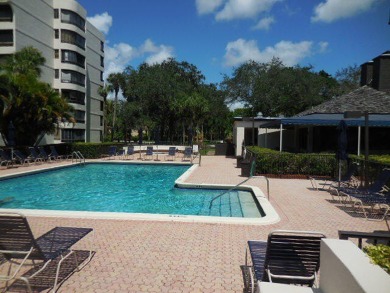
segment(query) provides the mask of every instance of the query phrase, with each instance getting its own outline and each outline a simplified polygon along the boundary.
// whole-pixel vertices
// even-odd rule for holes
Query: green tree
[[[71,114],[73,109],[59,93],[46,84],[39,81],[40,67],[44,64],[44,60],[39,51],[31,47],[27,47],[9,57],[0,69],[0,128],[4,141],[7,143],[9,125],[12,120],[15,128],[15,140],[18,145],[34,145],[46,134],[54,133],[61,121],[66,121],[75,122]]]
[[[122,73],[112,73],[108,76],[107,80],[108,84],[108,89],[109,89],[114,92],[114,105],[112,123],[111,137],[111,141],[113,140],[116,124],[117,108],[118,100],[118,96],[120,89],[124,87],[124,81],[125,81],[124,77]]]

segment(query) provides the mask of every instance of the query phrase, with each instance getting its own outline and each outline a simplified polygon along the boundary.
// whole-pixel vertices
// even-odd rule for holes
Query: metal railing
[[[248,181],[253,178],[261,178],[266,180],[267,184],[267,195],[268,201],[270,198],[269,185],[269,181],[267,177],[263,176],[253,176],[254,172],[255,174],[256,166],[256,160],[252,160],[251,165],[250,176],[246,179],[229,189],[216,196],[211,200],[209,205],[209,209],[211,209],[215,200],[221,197],[226,194],[227,194]]]
[[[385,233],[375,232],[370,233],[370,232],[349,231],[343,231],[339,230],[338,233],[339,235],[339,239],[347,240],[350,238],[358,239],[358,246],[361,250],[363,245],[362,241],[363,239],[372,240],[374,245],[378,245],[378,241],[382,241],[387,242],[387,245],[390,245],[390,235],[389,235]]]
[[[72,164],[75,160],[76,162],[79,161],[80,163],[81,164],[85,164],[85,159],[81,152],[79,151],[74,151],[72,154]]]

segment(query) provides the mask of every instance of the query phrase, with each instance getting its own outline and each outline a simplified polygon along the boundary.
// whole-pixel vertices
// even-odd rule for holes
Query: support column
[[[280,127],[280,152],[282,152],[283,138],[283,126],[281,122]]]

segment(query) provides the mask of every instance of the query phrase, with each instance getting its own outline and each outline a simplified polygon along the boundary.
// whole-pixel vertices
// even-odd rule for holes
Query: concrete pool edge
[[[241,185],[236,189],[241,190],[248,191],[252,192],[263,210],[265,214],[265,216],[261,218],[237,218],[219,217],[215,217],[207,216],[207,218],[221,218],[227,221],[233,220],[239,220],[242,224],[246,224],[265,225],[274,224],[280,221],[280,218],[278,214],[264,194],[261,189],[255,186],[247,185]],[[196,188],[219,189],[229,189],[237,185],[221,184],[193,183],[185,182],[189,177],[193,171],[199,167],[197,164],[192,166],[175,181],[175,186],[182,188]],[[200,216],[192,216],[195,217],[202,217]]]
[[[0,212],[16,212],[21,213],[27,216],[40,217],[55,217],[89,219],[133,220],[158,221],[174,221],[181,222],[204,223],[236,224],[257,225],[267,225],[279,222],[280,218],[270,203],[258,187],[242,185],[239,189],[253,192],[266,215],[265,217],[259,218],[239,218],[187,215],[163,214],[135,213],[103,212],[77,211],[45,210],[21,209],[4,209],[0,208]],[[201,184],[196,184],[184,182],[199,165],[194,164],[175,181],[176,185],[183,188],[200,188],[223,189],[229,189],[235,185]],[[79,163],[59,166],[52,166],[48,168],[36,170],[30,170],[26,172],[15,173],[0,177],[0,180],[59,169],[78,165]],[[91,161],[87,163],[100,163],[100,161]],[[119,161],[122,163],[136,163],[134,162],[127,162]]]

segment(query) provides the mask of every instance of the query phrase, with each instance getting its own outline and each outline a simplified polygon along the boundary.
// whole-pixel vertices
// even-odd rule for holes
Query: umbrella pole
[[[338,160],[339,169],[338,176],[339,174],[338,178],[339,176],[338,181],[338,186],[340,189],[341,175],[341,160]]]

